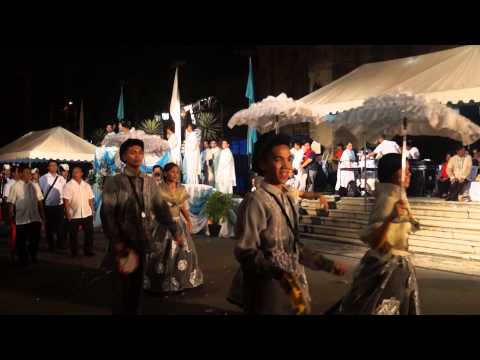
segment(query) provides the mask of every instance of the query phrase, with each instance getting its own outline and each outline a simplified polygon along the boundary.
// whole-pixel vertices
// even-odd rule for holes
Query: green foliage
[[[214,113],[206,112],[195,114],[195,117],[198,128],[200,128],[202,135],[202,139],[208,141],[214,140],[218,140],[221,136],[222,132],[222,125],[220,121],[219,122]]]
[[[157,121],[154,119],[144,119],[140,124],[138,129],[143,130],[146,134],[153,135],[160,135],[160,137],[163,133],[163,125],[161,121]]]
[[[100,146],[102,141],[104,138],[106,134],[106,133],[105,129],[101,128],[98,128],[94,130],[91,137],[92,137],[92,141],[96,146]]]
[[[220,220],[227,220],[229,217],[229,211],[234,208],[234,204],[231,194],[226,194],[219,192],[214,192],[208,199],[206,203],[204,208],[204,212],[209,219],[218,224]]]

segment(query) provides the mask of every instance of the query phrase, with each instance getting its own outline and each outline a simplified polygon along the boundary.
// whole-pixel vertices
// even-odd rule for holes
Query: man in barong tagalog
[[[139,314],[141,310],[146,257],[150,252],[153,239],[153,231],[156,227],[156,235],[161,237],[163,232],[170,231],[173,237],[179,246],[183,245],[183,240],[178,231],[177,225],[171,215],[169,207],[162,197],[153,178],[143,174],[140,170],[144,157],[144,142],[138,139],[128,139],[120,146],[120,158],[126,165],[124,172],[115,176],[106,178],[102,195],[102,206],[100,212],[104,232],[109,241],[109,256],[105,259],[113,259],[113,261],[104,261],[112,267],[113,275],[113,314]]]
[[[370,250],[364,255],[356,272],[351,288],[339,304],[338,314],[401,315],[414,315],[420,313],[417,282],[408,242],[409,234],[418,227],[418,222],[413,218],[406,194],[410,181],[410,169],[407,161],[405,180],[402,184],[402,158],[400,154],[389,153],[381,158],[378,165],[378,177],[379,183],[376,188],[376,201],[367,227],[361,234],[361,240],[369,246]]]
[[[256,142],[252,160],[253,170],[263,177],[256,191],[247,194],[239,208],[235,234],[237,242],[234,252],[235,256],[241,267],[235,276],[228,297],[229,301],[241,306],[247,314],[308,314],[310,310],[310,295],[304,266],[314,270],[321,270],[342,276],[345,272],[344,266],[329,259],[300,242],[298,224],[298,208],[293,197],[285,185],[292,170],[292,156],[289,148],[290,138],[284,135],[265,134]]]
[[[215,185],[215,171],[217,171],[218,167],[218,161],[221,150],[217,145],[216,141],[212,140],[210,143],[210,148],[207,153],[206,156],[207,169],[208,171],[207,185],[214,187]]]

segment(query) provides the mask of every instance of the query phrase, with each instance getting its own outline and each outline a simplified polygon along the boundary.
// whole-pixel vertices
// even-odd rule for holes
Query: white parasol
[[[366,100],[363,106],[347,111],[338,114],[332,125],[335,133],[347,131],[358,140],[375,141],[381,133],[388,136],[403,135],[403,119],[407,118],[407,134],[415,136],[437,136],[449,138],[469,145],[480,139],[480,127],[465,117],[445,105],[433,100],[428,101],[423,97],[403,93],[395,95],[386,95]]]
[[[348,131],[357,141],[361,139],[365,142],[378,140],[379,135],[384,134],[388,136],[403,135],[402,180],[405,176],[406,158],[406,138],[407,134],[415,136],[437,136],[449,138],[469,145],[480,139],[480,127],[465,117],[437,101],[433,100],[427,101],[424,97],[403,93],[392,94],[368,99],[364,102],[363,106],[338,114],[336,120],[332,123],[334,134]]]
[[[129,132],[107,135],[102,142],[102,145],[109,147],[119,147],[125,141],[130,138],[143,140],[144,144],[144,149],[145,153],[155,154],[156,156],[161,157],[165,152],[169,150],[169,146],[168,142],[157,135],[148,135],[143,131],[132,128]]]
[[[312,122],[318,124],[324,121],[321,117],[316,115],[311,107],[300,101],[296,101],[283,93],[276,97],[270,96],[259,102],[253,104],[248,108],[235,113],[228,123],[229,128],[236,126],[247,125],[252,128],[254,128],[262,134],[275,130],[278,135],[279,128],[288,125],[308,122]]]

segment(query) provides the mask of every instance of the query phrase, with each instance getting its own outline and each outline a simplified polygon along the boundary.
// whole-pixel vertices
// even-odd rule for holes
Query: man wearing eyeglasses
[[[152,176],[154,179],[157,185],[163,183],[163,174],[161,166],[157,165],[156,164],[153,168],[152,172]]]

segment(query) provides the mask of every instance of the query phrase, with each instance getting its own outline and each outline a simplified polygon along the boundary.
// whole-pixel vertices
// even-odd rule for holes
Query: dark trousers
[[[447,199],[453,201],[458,201],[458,196],[464,192],[469,183],[466,179],[463,183],[458,183],[460,182],[456,181],[450,185],[450,191],[448,196]]]
[[[144,270],[145,262],[145,254],[139,254],[139,266],[133,273],[126,275],[121,274],[115,269],[112,276],[113,282],[113,300],[112,313],[115,315],[140,315],[142,307],[143,297]]]
[[[57,206],[45,206],[46,228],[46,232],[49,250],[53,251],[56,247],[61,248],[65,248],[63,232],[64,224],[64,207],[61,205]],[[56,244],[54,239],[54,235],[56,238]]]
[[[84,246],[84,254],[93,252],[93,216],[88,216],[90,217],[79,219],[72,219],[69,223],[70,248],[72,255],[77,255],[78,249],[78,235],[80,226],[82,227],[85,235]]]
[[[37,258],[39,239],[40,241],[41,223],[39,222],[33,222],[28,224],[16,226],[16,249],[17,255],[21,263],[27,263],[30,255],[30,259],[35,262]]]
[[[442,197],[447,194],[448,194],[450,187],[450,180],[445,180],[447,181],[438,181],[437,186],[438,187],[437,191],[437,195],[438,197]]]
[[[315,179],[317,175],[317,170],[308,170],[307,173],[307,178],[305,190],[307,192],[313,192],[314,190]]]

